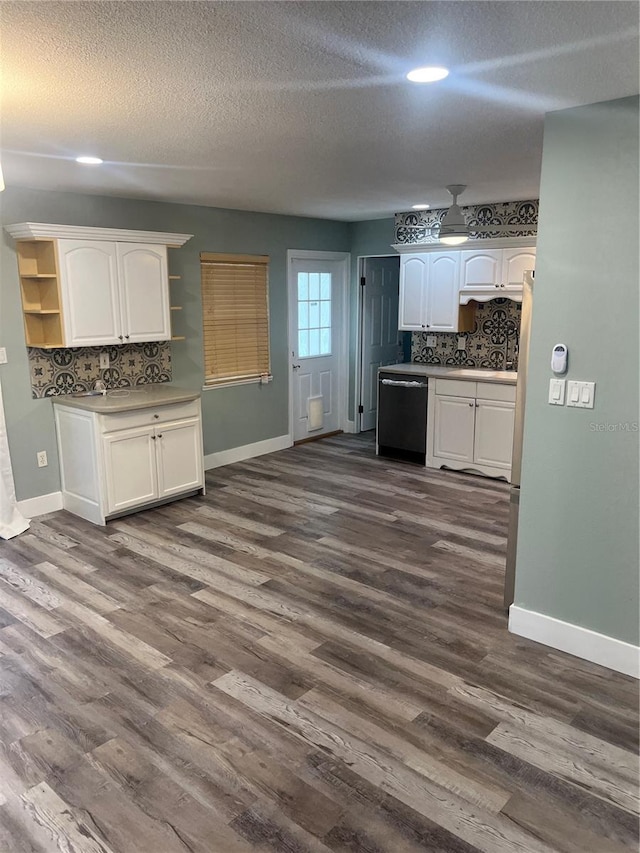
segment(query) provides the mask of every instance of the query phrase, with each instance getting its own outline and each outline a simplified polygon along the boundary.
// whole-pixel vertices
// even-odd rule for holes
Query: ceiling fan
[[[476,224],[468,225],[460,208],[457,203],[458,196],[464,192],[466,185],[448,185],[446,188],[452,197],[453,201],[441,222],[426,228],[427,235],[438,238],[441,243],[452,246],[459,245],[467,241],[470,233],[501,233],[508,232],[521,234],[537,231],[537,225],[517,223],[509,224],[490,224],[484,225]]]

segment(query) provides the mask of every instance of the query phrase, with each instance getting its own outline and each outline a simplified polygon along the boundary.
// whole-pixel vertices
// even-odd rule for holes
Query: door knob
[[[292,367],[293,369],[297,369],[301,367],[301,365],[299,364],[293,364]]]

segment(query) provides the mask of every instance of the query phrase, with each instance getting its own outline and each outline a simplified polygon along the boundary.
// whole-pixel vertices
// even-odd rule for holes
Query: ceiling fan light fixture
[[[438,66],[424,66],[412,70],[405,75],[409,81],[416,83],[431,83],[439,81],[446,78],[449,74],[448,69]]]
[[[457,203],[457,197],[466,189],[465,185],[450,185],[446,188],[452,196],[453,202],[447,211],[441,223],[439,233],[439,241],[444,244],[453,246],[462,244],[468,240],[468,228],[463,214]]]
[[[446,235],[440,235],[439,240],[442,244],[453,246],[460,245],[468,241],[468,235],[464,234],[450,234]]]

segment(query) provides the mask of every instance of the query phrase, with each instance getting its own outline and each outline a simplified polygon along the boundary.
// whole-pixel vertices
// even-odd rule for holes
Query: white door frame
[[[293,260],[321,261],[326,260],[342,262],[343,272],[343,291],[340,306],[343,318],[342,333],[339,337],[338,344],[341,367],[338,378],[338,400],[340,429],[348,433],[348,387],[349,369],[348,360],[349,350],[348,346],[349,328],[349,299],[351,255],[347,252],[340,252],[305,250],[287,250],[287,349],[289,429],[289,441],[293,443],[294,430],[293,425],[294,412],[293,405],[292,358],[288,353],[292,351],[291,328],[291,313],[293,309],[291,298],[293,287],[291,272]]]
[[[361,256],[357,256],[357,279],[356,283],[357,289],[357,322],[355,359],[355,363],[354,367],[355,375],[354,387],[355,391],[354,402],[354,425],[353,432],[358,435],[361,431],[362,419],[358,409],[361,394],[362,374],[363,317],[363,294],[360,282],[364,272],[364,264],[367,259],[394,257],[400,258],[398,252],[383,254],[373,254]]]

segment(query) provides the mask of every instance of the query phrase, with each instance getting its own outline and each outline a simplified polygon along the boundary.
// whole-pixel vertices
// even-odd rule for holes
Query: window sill
[[[202,385],[202,391],[208,391],[235,386],[262,384],[270,384],[274,378],[270,373],[267,381],[263,382],[260,376],[243,379],[232,380],[209,384]]]

